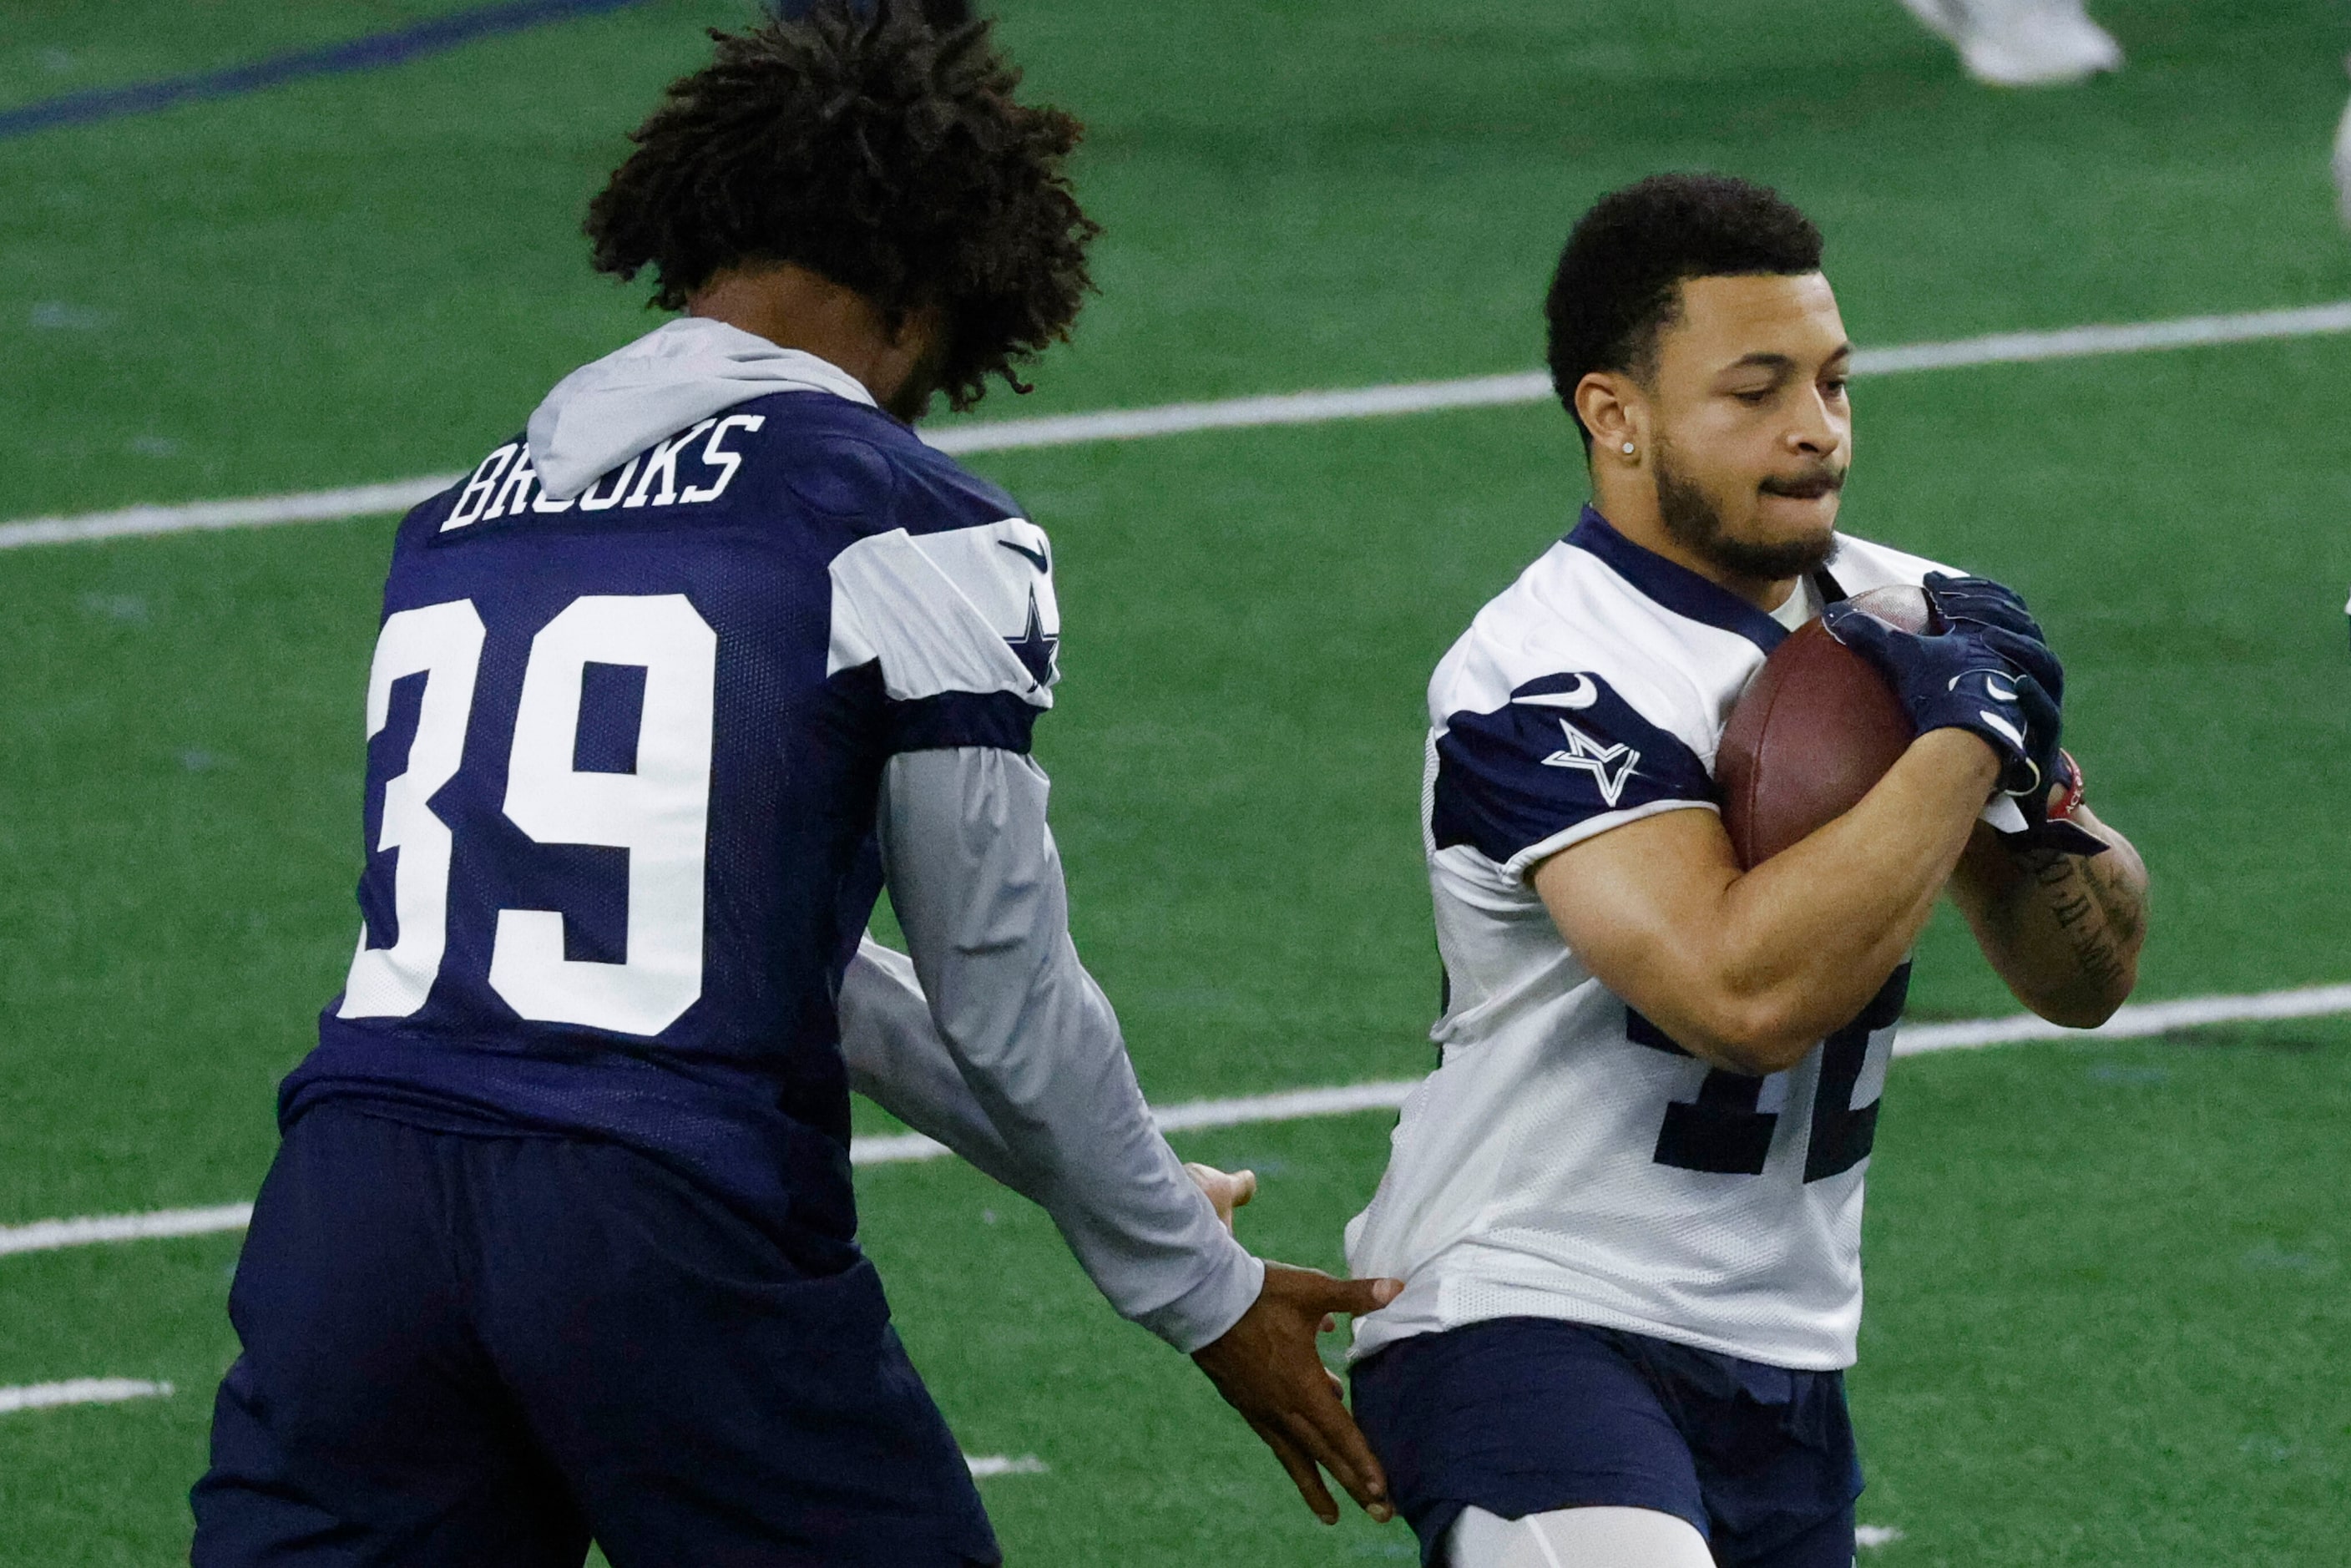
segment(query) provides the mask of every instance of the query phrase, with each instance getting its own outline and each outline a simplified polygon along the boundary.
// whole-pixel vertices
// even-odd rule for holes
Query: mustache
[[[1811,500],[1842,491],[1846,480],[1846,469],[1818,465],[1792,476],[1774,476],[1761,482],[1759,488],[1764,494],[1779,497]]]

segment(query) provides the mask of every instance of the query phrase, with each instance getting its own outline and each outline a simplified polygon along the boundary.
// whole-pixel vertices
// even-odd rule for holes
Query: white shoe
[[[2115,39],[2087,16],[2081,0],[1901,0],[1906,8],[1925,26],[1954,45],[1971,78],[1991,85],[2015,87],[2067,84],[2121,68],[2124,57]]]
[[[2333,170],[2338,195],[2339,209],[2346,225],[2351,227],[2351,109],[2347,109],[2334,149]]]

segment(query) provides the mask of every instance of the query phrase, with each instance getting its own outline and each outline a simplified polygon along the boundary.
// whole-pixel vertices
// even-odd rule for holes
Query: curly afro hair
[[[652,306],[674,310],[721,270],[747,262],[797,263],[870,298],[894,325],[914,310],[938,307],[947,325],[939,383],[957,411],[978,401],[991,374],[1027,392],[1017,368],[1067,334],[1091,285],[1086,251],[1099,230],[1078,204],[1065,166],[1083,131],[1067,112],[1015,101],[1020,74],[997,52],[987,20],[945,29],[929,26],[915,6],[883,4],[865,16],[844,5],[821,5],[799,22],[769,22],[737,36],[713,30],[716,56],[707,67],[672,84],[661,107],[632,135],[636,148],[590,206],[585,225],[597,269],[631,280],[649,267],[657,276]]]
[[[1809,218],[1773,191],[1727,176],[1671,172],[1650,177],[1604,196],[1580,219],[1565,246],[1546,301],[1548,361],[1555,389],[1589,451],[1592,438],[1574,405],[1574,389],[1592,371],[1648,374],[1660,331],[1679,318],[1681,283],[1704,277],[1807,274],[1820,269],[1823,238]]]

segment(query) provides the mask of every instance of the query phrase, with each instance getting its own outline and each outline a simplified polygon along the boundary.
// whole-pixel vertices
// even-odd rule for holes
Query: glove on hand
[[[2032,676],[2062,709],[2064,680],[2062,665],[2048,646],[2045,634],[2019,595],[2003,585],[1986,578],[1928,573],[1923,586],[1943,622],[1952,628],[1975,633],[2023,673]]]
[[[1963,728],[1982,737],[2002,758],[2000,789],[2017,797],[2030,824],[2046,815],[2034,805],[2054,772],[2060,723],[2058,705],[2032,674],[1990,645],[1990,632],[1951,628],[1916,634],[1900,631],[1845,601],[1830,605],[1823,617],[1830,635],[1865,658],[1888,680],[1917,735],[1946,727]]]

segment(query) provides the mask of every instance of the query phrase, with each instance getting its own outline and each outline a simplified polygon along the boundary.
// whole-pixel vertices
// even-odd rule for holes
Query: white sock
[[[1587,1507],[1551,1511],[1509,1521],[1473,1506],[1466,1510],[1446,1537],[1444,1568],[1714,1568],[1712,1556],[1700,1531],[1678,1516],[1646,1509],[1624,1507]]]
[[[2098,72],[2120,69],[2124,57],[2115,39],[2088,16],[2082,0],[1902,0],[1907,9],[1958,48],[1970,73],[1980,81],[2005,86],[2053,85],[2080,80]]]

